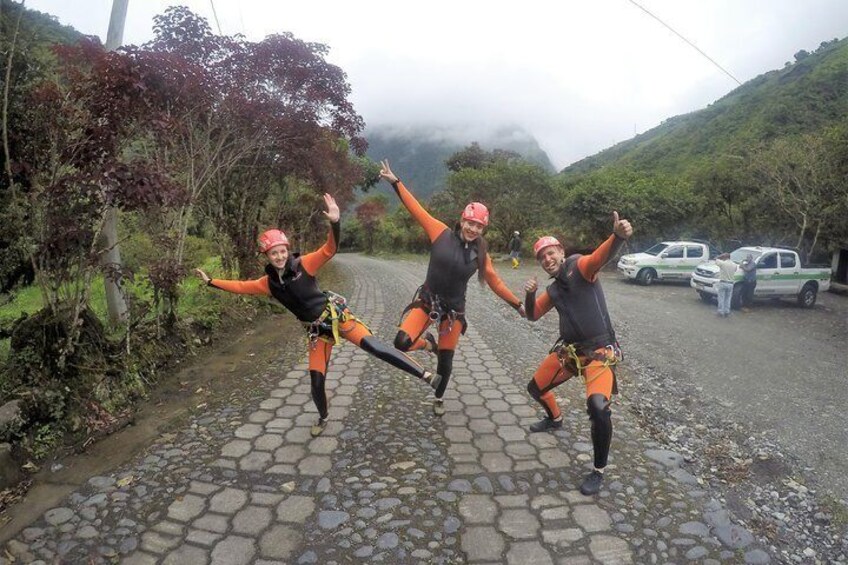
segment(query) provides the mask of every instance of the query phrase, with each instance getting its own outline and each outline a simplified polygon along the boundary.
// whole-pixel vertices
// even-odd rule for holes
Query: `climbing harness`
[[[612,367],[614,372],[614,367],[623,360],[623,353],[617,341],[610,345],[606,345],[603,349],[593,348],[591,344],[584,345],[579,343],[567,343],[560,339],[554,345],[548,353],[556,353],[563,371],[580,376],[587,385],[602,373],[598,372],[589,379],[584,370],[594,361],[601,363],[603,368]]]
[[[453,324],[458,321],[462,324],[462,329],[461,333],[464,335],[467,329],[467,323],[464,312],[448,308],[440,296],[430,292],[422,285],[416,291],[411,302],[402,312],[400,317],[401,322],[407,313],[416,308],[421,308],[426,311],[431,322],[438,323],[443,320],[448,320],[448,324],[446,328],[439,330],[440,335],[450,334],[453,328]]]
[[[313,348],[317,346],[317,339],[337,345],[340,343],[340,326],[352,320],[363,323],[352,314],[344,297],[331,291],[323,291],[327,298],[327,303],[323,312],[317,319],[311,322],[304,322],[309,342]]]

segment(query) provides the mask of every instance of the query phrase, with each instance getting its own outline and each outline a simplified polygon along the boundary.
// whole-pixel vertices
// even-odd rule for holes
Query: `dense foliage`
[[[455,131],[444,128],[419,126],[406,128],[369,127],[366,133],[369,145],[367,154],[376,162],[387,158],[394,167],[403,172],[406,183],[414,188],[421,198],[427,199],[444,188],[451,166],[447,161],[456,153],[462,151],[465,143],[471,142],[483,151],[503,150],[522,157],[548,171],[555,171],[547,155],[532,135],[520,128],[499,128],[489,133],[476,135],[464,131],[458,126]],[[389,196],[392,203],[394,198],[389,187],[383,185],[376,187],[379,193]]]
[[[283,33],[255,42],[213,34],[207,22],[184,8],[171,8],[156,18],[153,42],[108,53],[96,39],[75,37],[45,15],[23,10],[20,4],[2,0],[3,95],[3,143],[0,193],[0,274],[6,291],[13,290],[21,269],[29,268],[43,296],[44,311],[0,329],[11,347],[0,380],[0,403],[13,398],[24,399],[30,430],[49,425],[82,427],[85,413],[118,410],[143,389],[139,368],[151,344],[183,344],[187,336],[176,315],[186,275],[218,249],[225,267],[243,276],[256,270],[255,239],[258,231],[274,225],[284,228],[297,245],[310,245],[325,235],[320,209],[321,193],[330,191],[342,205],[352,201],[355,187],[375,183],[376,171],[364,156],[363,121],[349,102],[350,88],[343,70],[326,62],[327,47]],[[124,327],[104,327],[91,308],[92,292],[105,276],[129,281],[123,290],[134,299]],[[108,216],[118,211],[127,263],[104,264],[105,242],[101,236]]]

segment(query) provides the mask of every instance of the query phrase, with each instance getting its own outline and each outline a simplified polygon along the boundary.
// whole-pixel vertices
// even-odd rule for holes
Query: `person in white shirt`
[[[719,268],[719,282],[717,283],[718,301],[718,315],[722,317],[726,317],[730,316],[731,310],[731,305],[734,283],[734,278],[737,268],[737,264],[730,259],[730,254],[725,253],[716,257],[716,263]]]

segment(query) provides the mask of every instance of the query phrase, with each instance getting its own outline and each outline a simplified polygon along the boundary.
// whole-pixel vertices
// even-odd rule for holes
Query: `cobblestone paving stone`
[[[768,563],[771,558],[749,532],[683,468],[682,457],[655,444],[625,415],[614,411],[615,436],[604,488],[597,497],[580,496],[577,486],[591,466],[591,445],[580,383],[561,386],[565,426],[553,434],[527,434],[527,426],[540,417],[524,387],[550,344],[550,328],[538,330],[515,318],[514,312],[472,282],[469,286],[470,329],[459,345],[443,418],[432,416],[430,388],[348,345],[336,349],[327,384],[330,397],[330,421],[322,437],[310,438],[309,429],[317,417],[309,395],[307,365],[271,364],[267,373],[281,375],[278,384],[249,406],[227,406],[196,416],[187,428],[160,438],[144,455],[107,477],[95,477],[7,544],[8,555],[25,563],[234,564],[386,562],[409,563]],[[387,263],[359,257],[340,256],[335,259],[356,282],[349,299],[354,309],[385,342],[392,340],[399,313],[424,275],[421,263]],[[434,366],[434,357],[416,353],[421,362]]]

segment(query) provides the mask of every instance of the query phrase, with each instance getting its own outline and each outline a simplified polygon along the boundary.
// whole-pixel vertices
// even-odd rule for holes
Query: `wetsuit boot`
[[[454,354],[454,350],[438,350],[437,374],[439,381],[434,388],[436,389],[433,407],[433,411],[435,415],[440,416],[444,415],[445,411],[443,397],[450,379],[452,371],[452,365]]]
[[[561,413],[556,419],[548,406],[542,399],[542,393],[537,384],[534,378],[527,385],[527,392],[542,406],[546,413],[546,417],[538,422],[530,425],[529,429],[531,433],[537,433],[551,430],[562,429],[563,421]]]
[[[594,453],[594,470],[586,476],[580,490],[583,495],[594,495],[599,491],[603,480],[603,470],[607,464],[608,457],[612,434],[611,410],[609,401],[601,394],[593,394],[587,400],[587,409],[591,422],[591,431]]]
[[[435,389],[438,385],[440,378],[425,370],[400,350],[389,347],[373,336],[367,336],[362,339],[360,346],[363,350],[374,356],[407,373],[413,375],[429,384]]]
[[[310,431],[312,438],[321,435],[326,427],[328,415],[328,406],[325,388],[325,375],[318,371],[310,370],[311,388],[311,393],[313,401],[319,413],[319,418],[316,424],[312,426]]]

